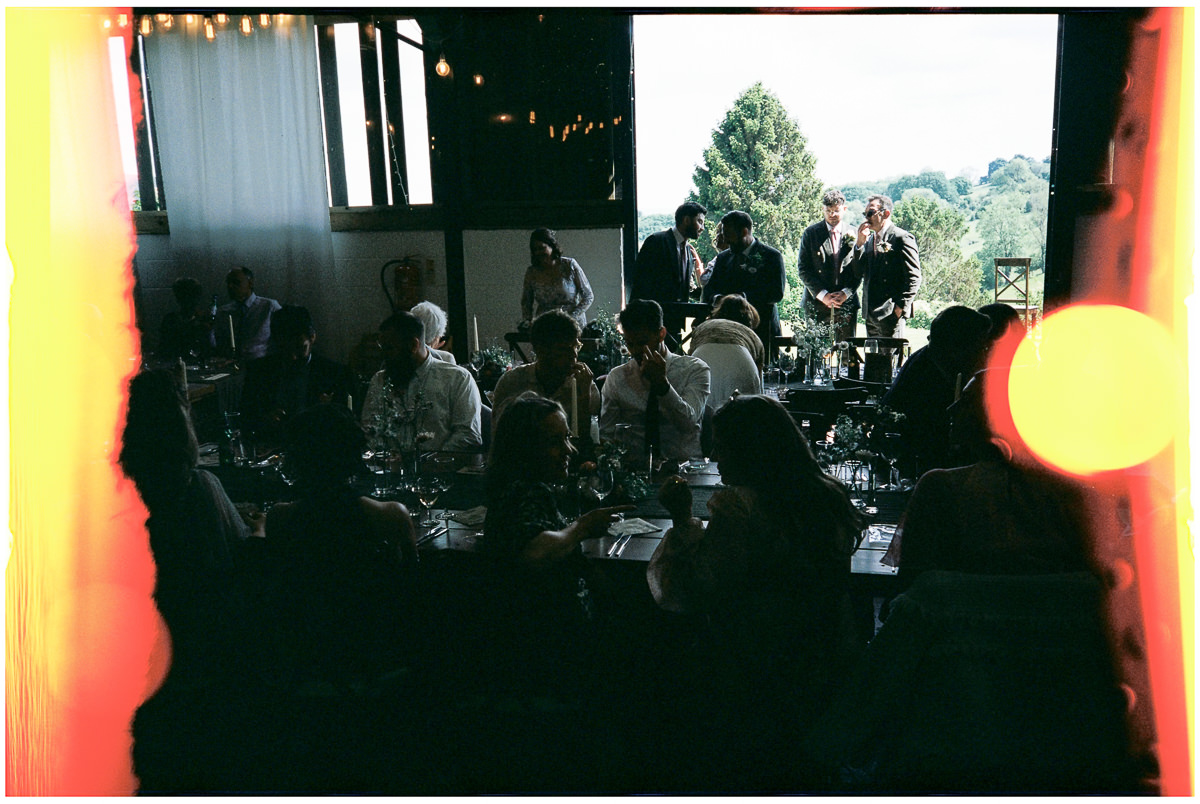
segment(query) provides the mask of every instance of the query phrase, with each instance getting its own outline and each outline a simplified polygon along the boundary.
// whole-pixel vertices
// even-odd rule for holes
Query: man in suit
[[[759,314],[760,322],[756,331],[765,346],[768,361],[774,353],[772,337],[781,333],[777,305],[786,291],[786,279],[783,259],[780,252],[757,239],[752,235],[753,221],[747,213],[736,210],[726,214],[720,222],[729,247],[718,255],[711,275],[704,289],[703,300],[711,303],[718,297],[731,293],[742,293]]]
[[[802,303],[807,318],[828,324],[833,319],[835,340],[843,341],[855,335],[859,302],[854,275],[851,270],[856,234],[846,217],[847,207],[843,193],[832,188],[823,196],[824,218],[806,228],[801,237],[798,264],[799,277],[805,288]]]
[[[858,278],[863,282],[862,310],[868,336],[889,337],[904,337],[904,319],[908,317],[921,280],[918,246],[912,235],[891,222],[893,200],[885,195],[872,195],[863,214],[866,219],[858,228],[852,263],[856,288]]]
[[[648,236],[639,250],[630,283],[630,298],[657,301],[663,309],[671,302],[688,302],[691,291],[697,286],[697,273],[696,266],[699,261],[695,251],[688,241],[696,238],[703,232],[707,209],[698,203],[688,202],[677,207],[675,214],[675,227]],[[684,324],[683,319],[666,314],[664,324],[677,343]]]
[[[244,423],[261,438],[278,439],[283,437],[285,424],[293,415],[313,405],[330,402],[342,405],[348,404],[355,388],[354,376],[347,366],[312,353],[316,332],[311,315],[306,307],[287,305],[274,312],[270,318],[272,353],[248,365],[241,405]]]

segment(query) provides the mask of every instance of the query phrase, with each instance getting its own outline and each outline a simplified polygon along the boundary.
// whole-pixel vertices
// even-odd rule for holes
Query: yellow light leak
[[[1132,309],[1111,305],[1074,305],[1044,318],[1040,347],[1028,339],[1022,341],[1015,355],[1008,389],[1012,413],[1018,433],[1035,456],[1064,471],[1083,476],[1130,467],[1146,461],[1167,446],[1174,434],[1181,401],[1181,364],[1170,336],[1158,322]]]

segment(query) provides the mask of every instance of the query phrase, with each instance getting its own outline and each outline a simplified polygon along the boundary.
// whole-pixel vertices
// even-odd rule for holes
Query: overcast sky
[[[888,178],[932,168],[953,177],[965,170],[976,180],[992,159],[1020,153],[1040,159],[1050,155],[1058,17],[1052,14],[840,15],[727,15],[637,15],[634,19],[634,42],[638,203],[641,212],[672,212],[692,187],[692,175],[716,127],[739,94],[760,79],[799,124],[817,161],[817,178],[834,185]]]

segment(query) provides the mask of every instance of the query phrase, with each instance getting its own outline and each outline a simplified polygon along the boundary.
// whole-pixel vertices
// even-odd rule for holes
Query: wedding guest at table
[[[519,640],[505,655],[535,667],[529,682],[573,690],[582,679],[574,673],[595,647],[591,640],[603,614],[603,604],[597,604],[596,572],[581,553],[580,542],[605,535],[610,524],[632,506],[601,507],[572,520],[562,512],[553,486],[567,480],[572,448],[565,412],[555,400],[529,395],[513,402],[498,422],[487,469],[487,511],[481,547],[498,561],[508,585],[504,597],[509,605],[508,639]]]
[[[967,453],[970,464],[955,468],[930,470],[919,479],[884,562],[897,567],[901,589],[909,586],[918,575],[929,570],[947,570],[989,575],[1064,573],[1089,570],[1089,556],[1082,488],[1063,476],[1043,469],[1024,452],[1021,441],[999,434],[989,418],[984,390],[987,383],[1007,383],[1008,369],[993,369],[977,373],[965,387],[961,399],[951,407],[954,439]]]
[[[529,323],[538,315],[550,309],[562,309],[574,318],[582,330],[587,324],[585,312],[593,303],[594,295],[586,276],[577,261],[563,255],[554,231],[546,228],[538,228],[531,233],[529,242],[531,262],[525,273],[521,301],[522,320]]]
[[[351,406],[356,380],[348,367],[312,352],[318,336],[311,315],[306,307],[287,305],[271,315],[271,335],[272,353],[248,365],[241,403],[242,422],[261,439],[282,440],[284,424],[290,417],[307,408],[324,402]]]
[[[578,359],[581,342],[581,331],[577,321],[562,310],[551,310],[535,318],[530,331],[530,338],[536,357],[534,363],[517,366],[507,371],[499,380],[494,391],[492,426],[494,431],[500,417],[509,404],[521,395],[531,392],[557,401],[569,413],[573,399],[576,405],[575,420],[578,427],[590,431],[590,417],[599,415],[601,397],[589,367]]]
[[[905,416],[901,424],[901,448],[906,462],[915,462],[914,477],[924,470],[950,465],[950,420],[948,409],[972,374],[980,367],[986,349],[991,324],[986,316],[962,305],[953,305],[940,312],[930,324],[928,345],[914,352],[904,364],[888,392],[881,401],[884,406]]]
[[[423,322],[425,334],[425,342],[431,353],[440,359],[453,365],[457,364],[456,359],[452,353],[441,348],[446,344],[447,313],[433,302],[423,301],[412,307],[410,311]]]
[[[704,362],[694,357],[669,352],[665,343],[667,331],[663,324],[662,310],[656,301],[634,299],[620,313],[618,318],[623,337],[632,359],[610,371],[603,386],[600,425],[601,440],[615,439],[618,424],[629,424],[631,443],[626,444],[628,460],[637,464],[647,460],[651,451],[662,460],[688,460],[701,458],[700,423],[710,390],[710,370]]]
[[[237,758],[230,753],[241,695],[253,686],[258,658],[255,611],[247,599],[254,577],[254,548],[262,546],[263,520],[259,515],[247,521],[239,514],[216,477],[198,467],[198,444],[191,424],[184,380],[162,369],[139,373],[129,383],[129,404],[119,461],[126,475],[134,482],[150,515],[146,524],[156,569],[153,598],[170,637],[164,641],[170,664],[163,686],[138,709],[132,726],[134,768],[144,792],[184,792],[219,788],[237,777]],[[193,719],[201,708],[207,712],[206,719]]]
[[[258,296],[254,289],[254,272],[243,266],[237,266],[226,275],[226,288],[231,301],[219,309],[223,315],[215,325],[218,347],[222,353],[235,359],[252,360],[263,357],[268,353],[270,340],[270,316],[282,306],[276,300]]]
[[[1011,305],[998,302],[979,307],[978,312],[988,317],[991,323],[986,363],[987,367],[1002,368],[1009,367],[1020,343],[1027,336],[1027,330],[1020,314]]]
[[[265,528],[268,552],[267,611],[268,640],[275,659],[273,676],[282,686],[312,682],[369,684],[402,665],[405,658],[405,591],[413,585],[405,572],[416,563],[415,530],[407,511],[400,503],[379,501],[361,495],[350,483],[361,470],[366,436],[345,405],[322,404],[302,412],[288,422],[285,470],[294,481],[295,501],[278,503],[268,512]]]
[[[764,364],[764,345],[755,331],[760,324],[758,313],[742,294],[725,294],[716,301],[710,318],[699,324],[691,331],[689,352],[693,353],[699,346],[709,343],[737,344],[745,347],[761,371]]]
[[[409,311],[398,311],[380,325],[380,346],[385,366],[372,377],[363,405],[362,423],[367,432],[387,442],[390,448],[399,449],[423,433],[427,435],[419,445],[426,450],[463,451],[477,450],[481,445],[481,397],[474,379],[464,368],[444,362],[432,356],[425,343],[423,323]]]
[[[202,285],[193,277],[181,277],[172,284],[172,291],[179,309],[168,312],[161,323],[158,356],[171,359],[181,358],[190,363],[210,357],[215,349],[212,312],[204,306]]]
[[[793,419],[776,399],[743,394],[722,407],[712,420],[722,488],[709,501],[710,520],[706,529],[692,514],[691,492],[682,478],[668,478],[659,494],[673,521],[647,568],[647,582],[655,600],[661,608],[691,617],[696,624],[695,648],[681,657],[678,673],[667,680],[684,730],[693,736],[684,752],[701,752],[696,770],[706,776],[697,789],[792,789],[790,753],[807,723],[816,715],[858,654],[862,641],[855,632],[850,595],[850,556],[860,541],[864,523],[843,486],[823,472]]]

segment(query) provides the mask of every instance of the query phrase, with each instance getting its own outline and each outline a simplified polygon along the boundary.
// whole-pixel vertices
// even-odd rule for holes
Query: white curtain
[[[256,14],[251,35],[241,35],[235,14],[208,42],[199,16],[191,26],[178,14],[170,31],[157,27],[145,41],[154,125],[158,139],[173,259],[182,275],[194,275],[207,287],[220,288],[222,304],[225,300],[223,276],[238,263],[253,269],[257,293],[287,303],[308,305],[326,346],[337,345],[328,355],[345,360],[344,350],[332,326],[344,313],[320,294],[332,281],[334,266],[326,181],[317,64],[312,18],[304,15],[272,15],[270,27],[260,28]]]

